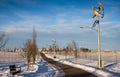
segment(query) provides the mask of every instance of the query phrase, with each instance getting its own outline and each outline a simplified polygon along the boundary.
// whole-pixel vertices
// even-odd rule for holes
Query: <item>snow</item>
[[[19,58],[19,60],[17,59],[13,59],[18,57],[18,54],[17,56],[15,55],[19,53],[7,52],[9,53],[4,53],[0,52],[1,56],[0,57],[4,57],[4,60],[0,58],[0,77],[62,77],[64,75],[63,72],[61,73],[57,70],[59,69],[57,69],[52,65],[43,60],[41,57],[38,58],[35,64],[30,66],[31,67],[29,71],[27,71],[27,64],[25,60]],[[9,65],[11,65],[14,64],[17,66],[21,66],[21,73],[19,73],[16,75],[12,76],[10,73],[9,69]],[[12,60],[10,60],[11,57],[9,57],[9,54],[13,54],[12,55]],[[1,55],[4,54],[6,55]]]
[[[30,76],[35,77],[39,77],[37,76],[44,77],[49,77],[47,76],[52,77],[53,77],[55,73],[55,69],[54,69],[48,64],[46,63],[48,62],[40,62],[35,65],[31,66],[32,67],[29,71],[25,70],[19,75],[22,75],[24,77],[32,77]]]
[[[53,58],[53,54],[51,53],[46,53],[46,56],[55,60],[56,61],[58,61],[64,64],[65,64],[75,67],[79,68],[94,74],[99,77],[120,77],[120,63],[118,63],[111,61],[109,60],[111,59],[108,59],[109,61],[104,61],[104,68],[100,69],[98,69],[98,64],[97,66],[98,61],[89,59],[81,59],[79,58],[75,59],[74,57],[70,56],[65,57],[62,55],[58,55],[57,53],[56,58]]]
[[[7,53],[0,52],[0,77],[63,77],[65,75],[63,71],[62,69],[61,71],[61,68],[56,69],[55,66],[52,65],[43,60],[41,57],[39,57],[34,65],[31,65],[32,68],[28,71],[27,70],[27,65],[26,60],[19,56],[20,53],[6,52]],[[55,60],[64,64],[65,64],[75,67],[80,68],[84,70],[92,73],[99,77],[120,77],[120,57],[119,55],[120,53],[116,54],[119,56],[114,56],[106,55],[108,56],[104,55],[103,58],[104,56],[104,68],[102,69],[98,69],[98,65],[97,64],[98,62],[96,57],[95,55],[97,54],[91,54],[85,58],[85,56],[81,55],[80,56],[84,58],[77,58],[77,59],[75,58],[71,55],[67,55],[66,57],[63,55],[58,55],[57,53],[56,58],[53,58],[53,53],[45,53],[47,57],[51,58]],[[10,65],[12,64],[15,64],[17,66],[21,66],[21,68],[22,72],[14,76],[10,75],[9,66]],[[112,55],[114,55],[113,53]]]

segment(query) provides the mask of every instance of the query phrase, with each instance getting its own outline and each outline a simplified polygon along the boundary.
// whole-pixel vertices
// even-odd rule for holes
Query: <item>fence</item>
[[[14,62],[21,62],[19,61],[23,60],[23,58],[20,54],[20,52],[6,52],[0,51],[0,66],[6,64],[8,64]]]
[[[105,62],[111,62],[109,63],[113,62],[116,63],[120,63],[120,51],[115,51],[107,52],[103,51],[105,52],[101,51],[101,59]],[[98,61],[98,52],[97,51],[85,52],[78,51],[78,58],[80,59],[91,60]],[[62,59],[64,58],[65,59],[70,58],[74,58],[74,52],[72,51],[70,51],[66,53],[65,51],[60,51],[62,52],[58,52],[57,54],[52,53],[54,52],[49,52],[49,54],[52,54],[53,56],[53,54],[57,56],[58,54],[60,56],[61,55],[65,57],[58,57]]]

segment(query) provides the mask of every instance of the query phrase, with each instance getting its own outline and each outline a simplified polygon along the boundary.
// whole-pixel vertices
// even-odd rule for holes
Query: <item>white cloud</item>
[[[23,11],[14,12],[17,16],[21,18],[21,20],[13,21],[9,21],[11,22],[6,25],[5,24],[4,30],[8,31],[6,32],[14,33],[27,31],[31,31],[33,27],[34,24],[38,33],[39,32],[51,34],[56,33],[63,34],[67,33],[66,34],[70,33],[75,34],[84,34],[88,33],[89,30],[87,29],[84,30],[83,28],[81,31],[80,26],[86,25],[87,26],[91,26],[94,21],[94,19],[87,17],[81,16],[80,12],[83,13],[87,13],[85,14],[92,12],[89,10],[75,9],[75,11],[71,11],[72,16],[69,16],[69,12],[63,12],[65,13],[60,12],[60,13],[55,15],[56,19],[55,20],[50,18],[45,17],[38,15],[34,15],[27,13],[29,12]],[[119,27],[119,23],[117,22],[101,22],[101,35],[106,37],[110,37],[111,33],[116,33],[111,31],[112,30],[120,28]],[[76,14],[73,13],[75,12],[78,11],[78,13]],[[53,22],[55,23],[50,23]],[[111,37],[113,37],[112,35]]]
[[[3,29],[3,31],[9,34],[14,33],[18,34],[17,33],[31,32],[31,30],[29,29],[17,28],[7,28]]]
[[[118,22],[103,22],[101,25],[101,32],[102,34],[101,35],[105,37],[110,37],[108,38],[113,37],[111,38],[119,36],[120,30],[120,23]]]
[[[92,45],[96,46],[97,44],[95,40],[97,40],[97,33],[88,29],[80,29],[80,26],[91,26],[93,23],[95,19],[92,18],[92,10],[87,8],[88,9],[85,9],[79,8],[73,5],[71,6],[63,6],[62,8],[58,6],[53,5],[49,6],[45,6],[46,9],[42,11],[48,11],[48,12],[44,14],[40,13],[39,15],[23,10],[17,9],[11,12],[14,14],[8,17],[13,17],[7,20],[9,21],[4,24],[1,24],[1,29],[8,33],[12,35],[13,33],[17,35],[18,34],[22,34],[20,35],[28,36],[27,34],[25,35],[23,34],[28,31],[30,36],[30,32],[32,32],[33,25],[35,25],[36,30],[40,37],[39,38],[42,36],[43,37],[43,41],[42,42],[46,40],[44,39],[50,39],[54,37],[58,37],[57,38],[60,44],[61,43],[68,43],[65,41],[77,40],[82,46],[86,45],[87,46],[92,46]],[[116,14],[115,12],[119,11],[117,7],[111,7],[113,8],[109,8],[114,10],[114,12],[110,11],[111,12],[107,11],[107,13],[105,8],[105,17],[103,20],[102,18],[100,24],[101,28],[101,38],[105,38],[106,41],[106,38],[112,38],[112,42],[113,41],[117,39],[117,41],[120,37],[116,37],[119,35],[120,31],[120,23],[115,20],[112,19],[111,16]],[[19,2],[18,0],[13,0],[13,2],[17,3],[17,4],[27,4],[27,6],[37,4],[33,1],[33,4],[32,4],[31,0],[30,3],[28,0],[24,1],[22,0],[22,2],[20,3]],[[8,6],[7,7],[7,8],[10,6],[10,8],[15,8],[10,5],[7,5],[7,3],[3,4]],[[0,17],[4,17],[3,18],[7,17],[7,15],[0,15]],[[104,43],[107,45],[109,41],[108,41]],[[39,6],[38,8],[41,6],[38,5],[36,6]],[[38,12],[40,12],[39,10]],[[52,9],[54,10],[51,10]]]
[[[14,32],[16,33],[18,31],[24,31],[24,30],[26,31],[28,29],[32,29],[33,23],[36,27],[37,31],[51,33],[57,32],[60,33],[67,33],[65,32],[69,33],[68,32],[70,33],[79,31],[79,28],[82,23],[87,24],[90,22],[88,21],[92,21],[90,19],[84,20],[85,18],[82,19],[81,16],[75,15],[70,17],[69,16],[67,13],[62,14],[64,13],[58,14],[56,16],[56,20],[50,20],[50,18],[44,17],[37,15],[32,15],[25,11],[18,11],[14,13],[19,17],[23,19],[21,19],[16,21],[13,20],[9,22],[9,23],[5,25],[4,29],[8,31],[6,32]],[[49,25],[50,21],[55,22],[55,23],[50,24]],[[69,20],[68,18],[69,17]],[[49,24],[46,24],[47,23]]]

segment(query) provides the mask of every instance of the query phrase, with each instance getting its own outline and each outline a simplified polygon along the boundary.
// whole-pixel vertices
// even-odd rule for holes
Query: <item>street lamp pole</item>
[[[54,57],[56,54],[56,50],[55,52],[56,48],[56,39],[52,39],[54,51]]]
[[[98,5],[99,3],[99,7],[95,8],[93,5],[92,9],[94,14],[93,18],[97,17],[97,19],[96,19],[91,27],[83,26],[79,27],[82,28],[89,28],[93,30],[96,30],[98,33],[98,68],[102,68],[103,66],[103,62],[101,58],[101,50],[100,37],[100,22],[99,24],[100,20],[100,16],[102,18],[104,18],[104,8],[102,4],[102,3],[99,2]],[[97,29],[93,28],[97,25],[98,25]],[[99,12],[102,11],[102,13]]]
[[[100,38],[100,27],[99,20],[97,20],[98,28],[96,29],[86,26],[82,26],[79,28],[87,28],[97,31],[98,37],[98,67],[101,68],[101,45],[100,41],[101,43]]]
[[[101,42],[100,37],[100,28],[99,17],[98,18],[98,30],[97,28],[98,32],[98,67],[101,68],[101,45],[100,40]]]

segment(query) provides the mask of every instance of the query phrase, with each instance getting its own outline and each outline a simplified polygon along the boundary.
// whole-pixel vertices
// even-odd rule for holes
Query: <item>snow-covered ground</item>
[[[62,63],[70,65],[75,67],[80,68],[87,71],[92,73],[98,76],[99,77],[120,77],[120,57],[118,53],[116,57],[116,54],[110,54],[114,56],[106,55],[103,56],[104,62],[104,68],[102,69],[98,69],[97,61],[97,57],[96,57],[97,55],[93,53],[88,55],[89,56],[85,56],[88,54],[82,55],[80,55],[80,57],[76,59],[71,55],[70,56],[58,55],[57,53],[56,57],[58,58],[54,59],[53,56],[54,56],[53,53],[46,53],[46,56],[50,57],[48,58],[53,58],[53,59]],[[31,66],[32,67],[29,72],[28,70],[27,72],[27,67],[25,59],[23,59],[20,55],[20,53],[6,52],[7,53],[1,52],[0,53],[0,77],[15,77],[9,74],[10,73],[9,69],[9,65],[14,64],[18,65],[16,66],[21,66],[21,68],[22,72],[16,75],[16,77],[59,77],[63,76],[63,72],[62,75],[61,75],[57,69],[53,67],[54,66],[49,64],[45,61],[40,59],[42,59],[40,56],[37,60],[35,65]]]
[[[102,69],[98,69],[98,64],[97,66],[98,62],[99,61],[92,59],[94,60],[90,59],[84,59],[78,58],[76,59],[72,56],[68,56],[66,57],[62,55],[58,55],[57,53],[56,57],[58,57],[54,59],[53,57],[53,53],[46,53],[46,56],[60,62],[64,64],[70,65],[75,67],[80,68],[87,71],[92,73],[98,76],[99,77],[120,77],[120,65],[119,61],[120,62],[118,58],[117,64],[115,60],[115,62],[111,60],[111,58],[110,56],[108,60],[105,59],[104,64],[104,68]]]
[[[18,56],[19,53],[7,52],[6,53],[0,52],[0,56],[1,55],[0,57],[5,57],[4,58],[0,58],[0,77],[60,77],[64,74],[61,75],[58,70],[54,67],[52,67],[54,66],[49,64],[40,57],[38,58],[35,64],[35,65],[32,66],[32,64],[30,69],[31,70],[27,71],[27,65],[25,59],[20,58],[19,54]],[[16,74],[18,75],[13,76],[11,75],[9,69],[9,65],[11,65],[14,64],[17,66],[21,66],[21,73]],[[13,59],[10,59],[11,58]]]

